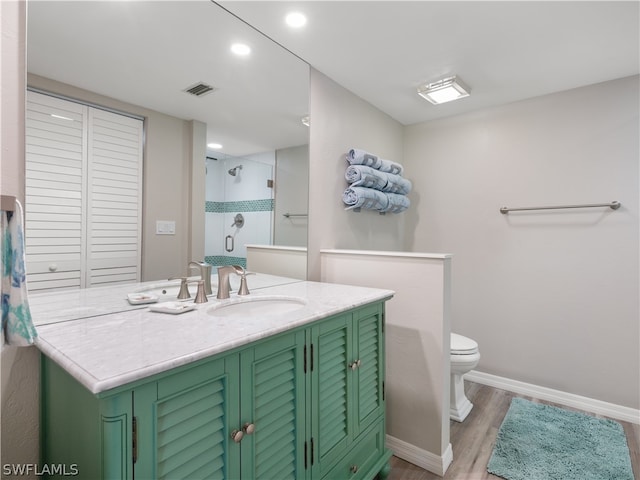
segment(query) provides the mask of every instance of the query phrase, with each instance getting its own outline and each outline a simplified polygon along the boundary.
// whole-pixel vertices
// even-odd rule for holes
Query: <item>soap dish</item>
[[[196,305],[193,303],[187,304],[180,302],[163,302],[155,305],[151,305],[149,308],[150,311],[157,312],[173,314],[180,314],[195,309]]]
[[[134,305],[152,303],[158,302],[159,298],[157,295],[145,293],[131,293],[127,295],[127,299],[130,304]]]

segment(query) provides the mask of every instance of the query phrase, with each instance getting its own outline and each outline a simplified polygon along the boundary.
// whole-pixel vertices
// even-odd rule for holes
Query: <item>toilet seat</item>
[[[478,343],[471,339],[455,333],[451,333],[450,345],[450,349],[451,355],[472,355],[478,353]]]

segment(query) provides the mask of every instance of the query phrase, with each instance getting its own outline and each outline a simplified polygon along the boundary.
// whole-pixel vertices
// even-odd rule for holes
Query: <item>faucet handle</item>
[[[238,275],[242,276],[241,277],[241,281],[239,289],[237,294],[240,296],[247,295],[251,294],[250,293],[247,283],[247,278],[246,280],[247,275],[252,275],[256,273],[254,272],[247,272],[243,269],[243,273]]]
[[[171,280],[175,280],[179,279],[181,280],[180,289],[177,298],[181,300],[190,298],[190,293],[188,289],[187,281],[187,277],[172,277],[168,279]]]
[[[205,282],[202,280],[196,280],[198,281],[193,281],[188,283],[197,283],[197,293],[195,298],[194,303],[199,304],[208,302],[208,299],[205,290]]]
[[[241,280],[239,289],[237,293],[240,296],[248,295],[251,293],[250,292],[248,288],[246,278],[246,274],[241,274]]]

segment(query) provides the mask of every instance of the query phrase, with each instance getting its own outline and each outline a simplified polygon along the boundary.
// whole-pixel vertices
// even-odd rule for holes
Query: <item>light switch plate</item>
[[[156,221],[156,235],[175,235],[175,221]]]

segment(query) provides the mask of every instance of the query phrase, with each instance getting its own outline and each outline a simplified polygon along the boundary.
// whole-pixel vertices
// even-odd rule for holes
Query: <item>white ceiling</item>
[[[207,123],[208,140],[223,143],[225,153],[239,155],[306,143],[308,131],[299,123],[308,106],[308,72],[307,63],[404,124],[416,123],[640,73],[640,17],[638,1],[613,2],[503,1],[353,1],[222,1],[217,5],[208,1],[28,1],[27,71],[162,112]],[[472,88],[471,97],[435,107],[416,95],[417,85],[456,73]],[[293,31],[284,24],[284,15],[293,9],[307,14],[308,24],[302,29]],[[200,80],[213,85],[219,90],[198,99],[181,91]],[[238,58],[228,54],[231,41],[243,41],[254,48],[249,58]],[[255,28],[299,57],[292,55],[265,38]]]
[[[206,123],[208,141],[221,143],[225,154],[242,155],[308,143],[308,128],[301,124],[301,118],[308,113],[308,65],[289,53],[209,0],[187,1],[28,1],[27,68],[29,72],[136,105],[188,120],[194,119]],[[195,97],[182,91],[199,81],[212,85],[216,90],[201,97]],[[246,59],[230,54],[230,44],[241,41],[251,46],[253,52]]]
[[[219,3],[306,61],[318,70],[404,124],[411,124],[632,75],[639,73],[640,17],[638,1],[492,1],[267,1],[221,1]],[[419,84],[436,80],[455,73],[472,88],[471,96],[455,102],[434,106],[419,97],[415,92]],[[308,17],[307,25],[298,31],[285,27],[284,18],[289,11],[300,11]]]

